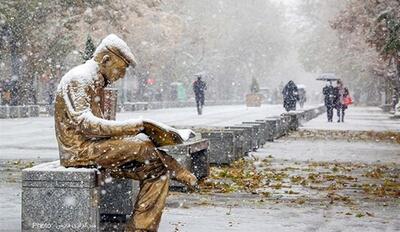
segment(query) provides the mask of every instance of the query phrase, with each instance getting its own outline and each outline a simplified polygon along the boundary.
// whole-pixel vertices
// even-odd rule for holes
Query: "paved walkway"
[[[327,123],[326,114],[319,117],[307,123],[303,126],[303,129],[334,130],[365,131],[400,131],[400,119],[395,120],[391,118],[392,114],[383,113],[381,109],[377,107],[351,107],[346,111],[345,119],[345,123],[340,123],[334,122],[338,119],[335,113],[332,121],[335,121],[331,123]]]

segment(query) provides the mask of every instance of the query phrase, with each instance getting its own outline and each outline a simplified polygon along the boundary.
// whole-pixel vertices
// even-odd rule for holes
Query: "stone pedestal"
[[[58,161],[47,163],[23,170],[22,189],[22,231],[99,231],[101,223],[106,229],[108,223],[120,223],[124,224],[129,216],[132,212],[135,199],[139,190],[138,182],[126,179],[116,179],[112,178],[105,173],[100,173],[97,169],[83,168],[65,168],[60,165]]]
[[[31,232],[40,231],[86,231],[90,232],[98,231],[99,225],[99,210],[98,212],[99,193],[97,189],[96,169],[78,168],[64,168],[59,165],[59,161],[46,163],[22,170],[22,231],[27,231]]]
[[[134,180],[126,179],[121,179],[113,178],[109,176],[105,173],[101,173],[98,177],[99,189],[100,194],[99,207],[100,221],[103,223],[114,222],[118,222],[125,223],[128,217],[132,212],[136,197],[139,191],[139,182]]]

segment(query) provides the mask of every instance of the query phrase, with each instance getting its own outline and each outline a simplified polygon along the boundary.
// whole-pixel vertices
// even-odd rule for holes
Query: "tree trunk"
[[[11,29],[10,42],[11,61],[11,70],[12,76],[19,77],[20,71],[19,73],[20,67],[20,58],[18,50],[18,45],[17,36],[15,36],[15,32]]]
[[[395,81],[395,85],[397,88],[397,92],[399,96],[400,90],[400,57],[399,55],[396,59],[396,64],[397,72],[397,76],[396,74],[397,80]]]

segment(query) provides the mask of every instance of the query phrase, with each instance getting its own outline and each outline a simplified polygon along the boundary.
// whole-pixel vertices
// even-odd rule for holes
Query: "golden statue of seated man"
[[[168,193],[170,176],[190,187],[194,187],[197,182],[196,177],[182,166],[172,157],[157,149],[155,141],[151,140],[151,136],[160,138],[164,138],[163,131],[156,127],[156,131],[150,128],[153,124],[140,120],[112,121],[104,119],[104,87],[124,77],[128,66],[134,67],[136,63],[134,56],[125,42],[115,35],[111,34],[102,40],[101,44],[97,47],[92,58],[85,63],[74,68],[64,75],[58,88],[55,105],[55,129],[60,152],[60,163],[66,167],[97,167],[117,177],[134,179],[140,181],[140,190],[134,207],[134,211],[130,221],[126,227],[126,231],[157,231]],[[146,133],[150,138],[145,136]]]

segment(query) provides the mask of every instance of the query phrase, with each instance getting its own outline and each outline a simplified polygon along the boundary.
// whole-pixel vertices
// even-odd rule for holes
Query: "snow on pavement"
[[[302,129],[333,130],[340,130],[363,131],[400,131],[400,119],[395,119],[397,120],[391,118],[392,115],[388,113],[383,113],[381,109],[377,107],[352,107],[350,106],[348,110],[344,111],[346,112],[344,123],[337,123],[336,120],[337,120],[336,111],[334,110],[333,122],[329,123],[328,124],[326,114],[321,115],[315,119],[303,124]]]
[[[400,222],[393,217],[400,212],[399,208],[394,208],[374,207],[374,210],[380,213],[379,217],[368,217],[359,218],[352,215],[346,215],[350,210],[346,207],[323,207],[313,206],[276,204],[272,203],[264,208],[254,208],[205,207],[201,207],[185,209],[181,208],[166,209],[161,221],[159,232],[170,232],[174,231],[185,232],[226,231],[240,231],[263,232],[271,231],[280,232],[299,232],[322,231],[326,232],[331,231],[339,232],[354,231],[372,232],[385,231],[400,231]],[[367,208],[363,210],[371,210]]]
[[[265,144],[263,148],[258,150],[256,154],[261,157],[267,157],[268,155],[272,155],[276,158],[285,160],[298,161],[327,161],[350,162],[356,162],[361,161],[366,163],[383,162],[391,162],[396,161],[400,162],[400,144],[368,141],[370,142],[359,141],[335,140],[320,140],[298,139],[289,139],[281,139],[274,142]]]

